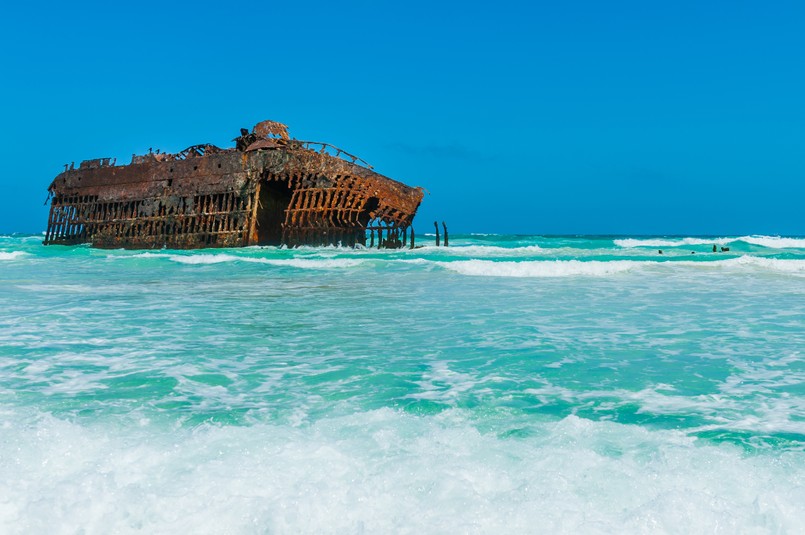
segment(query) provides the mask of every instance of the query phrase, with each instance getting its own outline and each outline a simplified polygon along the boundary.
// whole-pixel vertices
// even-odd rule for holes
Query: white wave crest
[[[684,238],[659,238],[639,239],[633,238],[615,239],[614,244],[620,247],[628,248],[645,247],[673,247],[689,245],[709,245],[716,244],[723,245],[735,241],[735,238],[700,238],[686,237]]]
[[[105,258],[113,260],[115,259],[136,258],[167,258],[171,256],[170,254],[145,252],[131,255],[125,254],[121,255],[111,254]]]
[[[782,259],[761,257],[746,255],[740,257],[716,261],[682,261],[660,262],[643,261],[637,263],[652,266],[674,267],[672,266],[706,269],[716,269],[739,270],[753,269],[757,271],[766,271],[791,274],[805,274],[805,260],[795,259]]]
[[[357,259],[333,258],[335,259],[307,259],[293,258],[291,259],[250,259],[250,261],[255,261],[259,260],[263,263],[279,266],[285,266],[306,269],[335,269],[356,267],[366,262],[365,260]]]
[[[436,252],[440,254],[447,254],[459,256],[487,257],[504,256],[525,256],[544,253],[544,249],[537,245],[533,245],[517,247],[507,247],[480,245],[469,245],[465,246],[452,246],[448,248],[431,246],[428,246],[415,250],[416,253],[427,252]]]
[[[805,248],[805,238],[793,238],[765,236],[747,236],[739,238],[739,240],[744,242],[769,248]]]
[[[576,260],[554,261],[495,262],[487,260],[466,260],[468,261],[436,262],[436,264],[447,269],[464,275],[475,276],[516,277],[554,277],[577,276],[605,276],[628,271],[643,263],[634,261],[588,261],[584,262]]]
[[[528,278],[580,276],[606,276],[641,270],[708,269],[734,269],[741,270],[750,269],[796,275],[805,274],[805,260],[765,258],[745,255],[741,257],[715,261],[638,261],[626,260],[604,261],[583,261],[575,260],[509,261],[499,262],[488,260],[468,260],[448,262],[431,262],[422,259],[410,260],[409,263],[430,263],[467,276],[508,277],[524,277]]]
[[[775,249],[798,248],[805,248],[805,238],[798,238],[774,236],[744,236],[740,237],[702,238],[691,237],[675,238],[648,238],[644,239],[632,238],[617,239],[613,240],[615,245],[624,248],[651,247],[675,247],[697,245],[710,245],[714,244],[723,245],[739,242]]]
[[[791,273],[801,273],[805,274],[805,260],[791,259],[781,259],[760,257],[745,255],[738,258],[730,259],[711,263],[729,266],[748,266],[776,272]]]
[[[243,259],[234,255],[222,254],[196,254],[194,255],[169,255],[168,257],[171,261],[184,264],[189,264],[193,265],[198,264],[214,264],[228,262],[234,262]]]
[[[14,409],[0,412],[0,465],[3,469],[0,531],[11,534],[60,532],[115,533],[453,533],[543,532],[548,533],[699,533],[722,532],[798,533],[805,522],[802,452],[779,455],[747,455],[736,447],[701,445],[679,431],[651,431],[638,426],[588,420],[572,416],[556,421],[509,428],[530,434],[525,440],[479,431],[460,410],[424,417],[383,409],[316,421],[310,425],[200,426],[194,430],[162,429],[149,422],[83,426],[45,415],[35,418]]]
[[[354,267],[364,263],[363,259],[332,258],[320,259],[291,258],[283,259],[274,259],[258,257],[241,256],[228,254],[212,254],[206,253],[200,254],[180,255],[161,253],[139,253],[128,258],[166,258],[176,263],[192,265],[214,264],[232,262],[256,263],[282,267],[291,267],[303,269],[333,269]]]
[[[22,257],[28,255],[28,253],[21,251],[13,251],[9,252],[0,252],[0,260],[14,260]]]

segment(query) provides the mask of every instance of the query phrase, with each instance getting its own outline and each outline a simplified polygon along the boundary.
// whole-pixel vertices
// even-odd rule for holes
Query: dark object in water
[[[82,161],[78,168],[70,164],[48,187],[52,200],[44,244],[88,244],[102,248],[166,248],[184,249],[262,245],[365,245],[367,231],[378,235],[378,247],[404,247],[409,229],[413,237],[412,221],[423,197],[423,189],[411,187],[374,172],[366,162],[329,144],[291,139],[284,124],[266,120],[235,138],[236,148],[222,149],[210,144],[195,145],[175,154],[154,152],[134,157],[129,165],[116,166],[110,158]]]
[[[712,250],[712,252],[715,252],[713,253],[717,252],[717,247],[714,243]]]
[[[443,220],[442,225],[444,233],[444,246],[447,247],[449,246],[449,242],[448,231],[445,223]]]
[[[444,247],[449,247],[449,240],[447,228],[444,220],[442,223],[442,227],[444,231],[444,242],[443,240]],[[440,246],[440,236],[438,222],[434,220],[436,247]]]
[[[658,250],[658,253],[659,255],[663,255],[663,251],[662,250]]]
[[[723,247],[720,248],[722,252],[729,252],[730,250],[730,248],[728,247],[721,246]]]

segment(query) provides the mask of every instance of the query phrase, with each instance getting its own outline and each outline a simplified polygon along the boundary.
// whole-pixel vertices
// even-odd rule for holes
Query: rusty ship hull
[[[212,145],[196,145],[176,154],[156,153],[133,157],[131,164],[118,166],[108,159],[83,161],[78,167],[69,166],[50,184],[51,206],[44,244],[70,245],[87,243],[94,247],[144,249],[164,248],[183,249],[261,245],[375,245],[381,247],[414,246],[412,222],[424,192],[374,172],[364,161],[328,144],[291,140],[283,124],[267,121],[258,124],[251,133],[243,128],[234,148],[221,149]]]

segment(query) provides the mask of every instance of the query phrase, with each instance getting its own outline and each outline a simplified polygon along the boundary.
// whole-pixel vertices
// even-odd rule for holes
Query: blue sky
[[[41,3],[8,6],[0,23],[0,93],[3,209],[0,213],[0,232],[40,232],[46,224],[45,189],[66,162],[109,156],[124,162],[152,147],[173,152],[203,141],[226,147],[239,130],[266,118],[285,122],[296,138],[327,141],[365,158],[381,173],[428,191],[414,226],[427,231],[435,219],[446,220],[452,232],[684,234],[805,234],[805,2],[460,2],[453,3],[403,2],[199,3]]]

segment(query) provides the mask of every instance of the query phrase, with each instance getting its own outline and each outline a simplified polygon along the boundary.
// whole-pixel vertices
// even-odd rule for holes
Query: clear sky
[[[467,2],[196,2],[10,3],[0,18],[1,191],[0,232],[41,232],[46,225],[45,189],[67,162],[110,156],[124,163],[151,147],[173,152],[203,141],[227,147],[240,129],[267,118],[287,123],[294,138],[330,142],[364,158],[385,175],[428,190],[414,227],[428,232],[434,219],[445,220],[452,232],[686,234],[805,234],[805,2]]]

